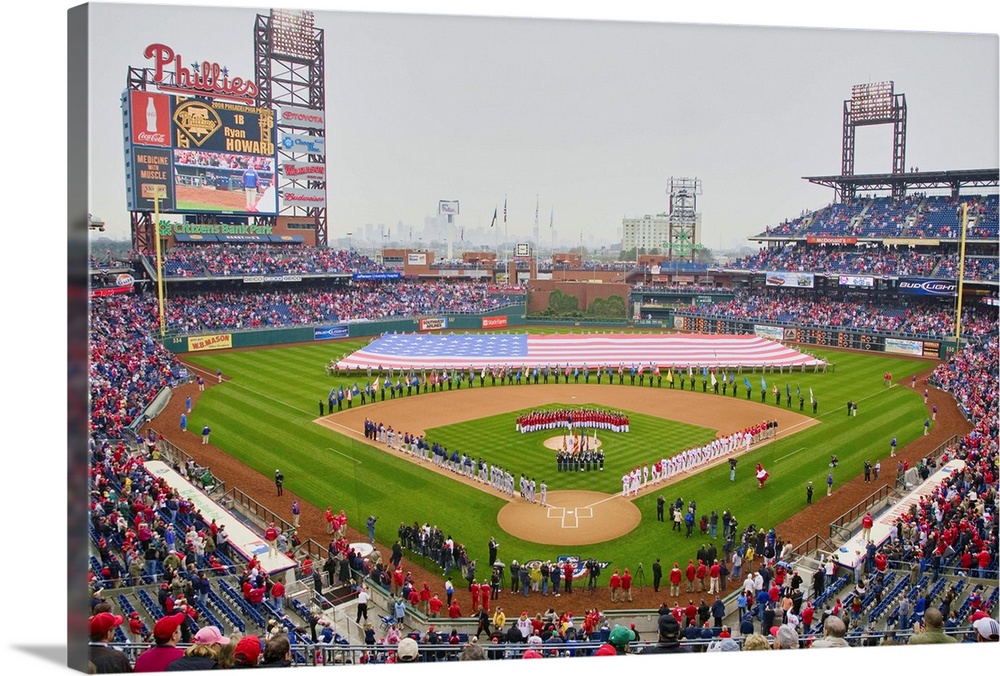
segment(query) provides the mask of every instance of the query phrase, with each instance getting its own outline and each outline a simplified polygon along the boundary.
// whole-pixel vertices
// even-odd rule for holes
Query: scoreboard
[[[273,110],[233,102],[171,95],[152,91],[128,90],[123,100],[128,210],[149,211],[154,209],[154,195],[161,193],[159,211],[169,213],[218,213],[248,215],[274,215],[278,212],[275,114]]]

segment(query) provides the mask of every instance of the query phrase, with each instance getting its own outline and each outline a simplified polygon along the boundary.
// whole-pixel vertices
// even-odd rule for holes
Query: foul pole
[[[961,232],[958,273],[957,305],[956,314],[955,345],[956,352],[960,349],[960,345],[962,322],[963,292],[965,252],[968,219],[967,218],[967,203],[961,204]]]

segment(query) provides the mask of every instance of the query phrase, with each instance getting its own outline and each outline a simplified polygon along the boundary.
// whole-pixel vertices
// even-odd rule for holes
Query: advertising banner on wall
[[[855,244],[857,243],[857,237],[843,237],[821,236],[815,237],[807,237],[806,239],[808,244],[832,244],[836,245]]]
[[[407,265],[419,266],[423,266],[427,265],[427,255],[424,253],[407,253]]]
[[[861,287],[870,288],[874,286],[874,277],[864,276],[840,275],[839,278],[839,285],[851,287]]]
[[[324,190],[316,189],[300,188],[292,186],[288,186],[282,190],[281,198],[285,206],[320,207],[326,207],[326,196]]]
[[[957,296],[957,282],[948,280],[919,278],[900,278],[898,281],[898,290],[902,293],[912,295],[937,296]]]
[[[325,126],[325,114],[323,110],[318,110],[289,106],[282,106],[280,112],[279,121],[282,126],[287,126],[312,129],[323,129]]]
[[[421,319],[419,325],[421,331],[426,330],[435,330],[447,328],[447,317],[440,317],[438,318],[431,318]]]
[[[352,278],[359,281],[382,280],[400,279],[401,275],[398,271],[388,271],[386,272],[357,272],[352,274]]]
[[[923,356],[923,341],[918,341],[890,338],[885,338],[885,353],[900,354],[914,356]]]
[[[765,338],[778,342],[783,341],[783,329],[780,327],[761,325],[754,325],[754,331],[756,335]]]
[[[882,241],[885,246],[916,246],[935,247],[940,244],[940,240],[935,238],[928,238],[922,239],[912,238],[887,238]]]
[[[189,352],[232,348],[232,334],[218,334],[205,336],[191,337],[187,339]]]
[[[811,273],[805,273],[774,271],[769,271],[765,272],[766,286],[797,288],[814,288],[814,275]]]
[[[505,315],[503,316],[482,317],[482,329],[499,328],[508,327],[508,317]]]
[[[349,326],[332,326],[330,327],[318,327],[314,328],[314,340],[323,340],[343,338],[347,338],[349,333]]]
[[[940,342],[936,341],[923,341],[923,346],[922,357],[939,358],[941,346]]]
[[[325,155],[325,138],[316,136],[282,133],[279,143],[286,152],[319,155]]]
[[[288,160],[281,162],[279,169],[283,175],[290,179],[299,180],[322,180],[326,178],[325,165],[320,163],[301,162]]]

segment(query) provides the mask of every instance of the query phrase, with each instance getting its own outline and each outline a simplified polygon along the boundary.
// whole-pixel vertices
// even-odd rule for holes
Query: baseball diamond
[[[85,119],[96,146],[90,176],[111,176],[104,154],[115,155],[117,181],[88,181],[89,195],[120,213],[87,216],[90,231],[127,230],[127,239],[89,238],[85,362],[69,374],[86,374],[86,468],[69,471],[71,536],[83,539],[80,582],[70,581],[70,663],[95,674],[212,668],[426,662],[999,641],[998,422],[1000,176],[994,164],[996,82],[974,77],[996,58],[996,36],[892,34],[777,30],[397,17],[233,8],[210,14],[192,6],[177,19],[158,6],[71,10],[86,50],[70,41],[88,81],[114,69],[119,85],[99,88]],[[892,173],[855,172],[856,127],[892,125]],[[779,183],[834,160],[808,156],[814,147],[840,148],[840,174],[802,177],[834,194],[802,209],[800,193]],[[687,30],[701,46],[698,82],[662,87],[663,65],[688,59]],[[899,78],[843,87],[874,54],[885,54]],[[743,72],[782,76],[797,92],[787,102]],[[814,126],[842,114],[840,146],[819,142]],[[511,26],[548,50],[543,60],[526,41],[500,54],[481,45],[509,45]],[[933,170],[905,165],[908,138]],[[655,177],[651,157],[692,176]],[[957,152],[984,169],[949,169]],[[554,63],[586,64],[577,75],[550,70]],[[813,59],[785,58],[807,43]],[[961,108],[938,91],[963,91]]]

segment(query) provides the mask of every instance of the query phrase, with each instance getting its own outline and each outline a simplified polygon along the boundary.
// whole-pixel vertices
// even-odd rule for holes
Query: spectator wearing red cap
[[[261,640],[256,636],[246,636],[239,641],[234,651],[234,668],[253,668],[257,666],[258,660],[262,650]]]
[[[132,667],[125,654],[106,645],[113,640],[115,628],[123,623],[125,617],[106,612],[100,612],[89,619],[89,660],[95,667],[97,673],[132,673]]]
[[[682,573],[677,562],[675,562],[674,565],[669,574],[671,587],[670,592],[670,596],[673,597],[679,596],[680,586],[682,577]]]
[[[154,645],[138,656],[135,663],[134,671],[139,673],[165,671],[168,665],[184,656],[184,650],[176,646],[181,640],[181,627],[186,617],[184,613],[176,613],[162,618],[155,623],[153,631]]]
[[[278,536],[278,531],[273,521],[264,532],[264,538],[268,545],[268,552],[270,556],[277,556],[278,554],[277,540]]]
[[[696,568],[693,562],[693,559],[689,559],[689,563],[685,571],[685,577],[687,581],[687,592],[694,592],[694,581],[696,577]]]
[[[278,613],[283,613],[285,598],[285,587],[283,583],[277,580],[272,586],[270,591],[273,602],[273,606]]]
[[[139,616],[138,612],[132,611],[130,614],[128,621],[130,637],[133,642],[141,642],[145,641],[148,635],[145,625]]]
[[[616,568],[610,578],[609,584],[610,588],[611,602],[614,603],[618,601],[618,596],[621,585],[621,579],[618,568],[617,570]]]
[[[444,602],[440,599],[438,594],[436,592],[428,602],[431,617],[439,617],[440,611],[444,606]]]

